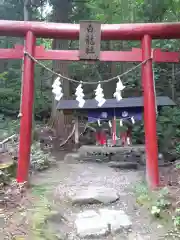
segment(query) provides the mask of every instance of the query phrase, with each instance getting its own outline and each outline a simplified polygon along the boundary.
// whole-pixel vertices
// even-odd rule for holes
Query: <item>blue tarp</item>
[[[143,115],[142,108],[126,108],[124,109],[100,109],[88,110],[88,121],[90,122],[94,122],[98,120],[96,119],[112,120],[112,119],[115,115],[117,119],[125,119],[129,118],[134,117],[135,121],[138,121],[142,119],[142,113]]]

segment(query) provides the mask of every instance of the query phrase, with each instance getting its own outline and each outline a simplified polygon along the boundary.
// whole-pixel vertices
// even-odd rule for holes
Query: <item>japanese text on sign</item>
[[[87,22],[89,21],[84,21],[80,23],[80,59],[92,60],[96,60],[99,59],[100,51],[100,43],[101,29],[101,25],[99,22],[95,21]]]
[[[94,38],[94,30],[92,25],[90,23],[89,26],[87,28],[86,37],[85,42],[86,40],[86,52],[87,54],[92,53],[94,54],[95,52],[94,47],[95,43]]]

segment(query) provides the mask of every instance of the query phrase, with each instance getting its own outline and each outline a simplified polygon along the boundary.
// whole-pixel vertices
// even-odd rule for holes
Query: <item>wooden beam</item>
[[[45,50],[43,46],[37,46],[36,49],[35,54],[35,58],[41,60],[52,60],[73,61],[80,61],[79,55],[79,51],[77,50]],[[121,61],[130,62],[141,62],[142,58],[142,54],[141,49],[137,48],[132,48],[132,50],[130,51],[101,51],[100,54],[100,61],[104,61],[123,62]]]
[[[160,49],[154,49],[153,57],[153,61],[158,63],[165,62],[179,63],[180,59],[180,53],[178,52],[173,52],[163,51]]]
[[[149,34],[152,39],[180,39],[180,22],[166,22],[162,23],[134,23],[128,24],[130,23],[122,24],[101,24],[101,40],[141,40],[144,35]],[[63,23],[57,23],[26,21],[16,21],[0,20],[0,36],[15,36],[20,37],[26,35],[28,31],[32,31],[36,37],[54,38],[72,40],[79,40],[80,26],[79,24]]]
[[[35,51],[34,57],[38,60],[50,60],[71,61],[80,61],[79,55],[79,51],[77,50],[47,50],[42,46],[36,46]],[[105,62],[105,61],[118,62],[142,62],[142,50],[139,48],[132,48],[132,50],[128,51],[101,51],[100,54],[100,61]],[[178,52],[173,52],[163,51],[160,49],[154,49],[153,52],[153,61],[158,63],[165,62],[178,63],[180,58],[180,53]],[[22,45],[15,45],[15,47],[11,49],[0,49],[0,59],[23,59],[23,55],[24,46]]]
[[[23,51],[24,47],[23,45],[15,45],[14,48],[4,49],[0,48],[0,59],[23,59],[23,55],[24,55]]]

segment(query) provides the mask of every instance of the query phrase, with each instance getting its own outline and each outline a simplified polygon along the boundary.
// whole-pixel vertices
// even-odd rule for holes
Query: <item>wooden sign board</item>
[[[101,38],[101,23],[98,21],[80,21],[80,27],[79,46],[79,51],[80,55],[79,56],[81,60],[98,60],[100,57]]]
[[[74,111],[72,110],[63,110],[64,115],[73,115]]]

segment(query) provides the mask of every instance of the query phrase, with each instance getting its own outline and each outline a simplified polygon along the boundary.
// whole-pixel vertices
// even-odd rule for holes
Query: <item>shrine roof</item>
[[[130,108],[143,107],[143,97],[133,97],[131,98],[125,98],[118,102],[117,101],[116,99],[106,99],[106,100],[105,104],[101,107],[98,107],[97,102],[95,99],[90,99],[86,100],[85,104],[83,108],[79,108],[78,103],[76,100],[60,100],[57,105],[57,109],[62,110],[79,109],[83,110],[84,109],[97,109],[116,108]],[[157,105],[160,106],[174,106],[176,105],[169,97],[165,96],[158,96],[157,99]]]

